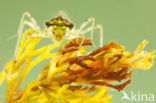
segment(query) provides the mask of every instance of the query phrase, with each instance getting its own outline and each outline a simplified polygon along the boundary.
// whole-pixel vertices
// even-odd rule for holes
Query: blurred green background
[[[141,42],[146,39],[150,43],[146,46],[145,50],[150,51],[156,48],[155,44],[156,44],[156,0],[0,0],[0,70],[1,72],[6,62],[8,62],[13,55],[17,39],[17,38],[7,41],[6,39],[12,35],[16,34],[19,23],[21,16],[25,11],[29,11],[36,20],[41,27],[44,28],[44,21],[50,19],[54,16],[61,10],[65,11],[70,19],[74,22],[77,28],[88,18],[92,16],[96,18],[96,23],[103,25],[104,29],[104,44],[105,44],[112,40],[121,44],[125,46],[127,50],[132,52],[138,45]],[[139,92],[148,94],[153,93],[156,97],[156,84],[155,80],[156,76],[156,64],[151,69],[146,71],[142,70],[132,70],[133,72],[132,83],[124,90],[129,96],[132,91],[137,94]],[[40,72],[43,67],[47,62],[46,61],[41,63],[41,66],[37,66],[31,71],[21,87],[24,87],[25,83],[29,82],[32,80],[37,78],[37,74]],[[109,89],[109,93],[113,95],[112,103],[130,103],[130,101],[125,100],[121,100],[122,96],[122,93],[115,90]],[[0,88],[0,99],[4,98],[6,86],[6,81]],[[99,40],[99,36],[97,31],[94,41],[98,46]],[[49,38],[48,41],[46,39],[45,42],[52,42]],[[149,102],[141,102],[144,103],[151,103]]]

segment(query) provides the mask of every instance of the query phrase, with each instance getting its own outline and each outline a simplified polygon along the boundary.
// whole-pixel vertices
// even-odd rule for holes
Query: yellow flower
[[[21,40],[15,60],[9,61],[0,75],[0,85],[5,78],[7,82],[7,92],[6,99],[7,103],[111,103],[111,95],[107,95],[107,88],[105,87],[110,87],[120,91],[124,89],[131,82],[130,78],[132,73],[129,68],[138,68],[146,70],[150,68],[153,64],[154,55],[154,51],[146,52],[142,51],[147,42],[148,41],[143,41],[136,50],[132,53],[124,50],[124,47],[119,44],[112,42],[90,53],[88,51],[84,46],[92,45],[91,39],[85,38],[82,47],[78,47],[83,39],[81,38],[77,38],[69,41],[65,44],[57,43],[53,43],[49,45],[44,46],[37,49],[35,48],[42,38],[40,37],[26,38],[26,36],[35,33],[32,28],[24,33]],[[24,90],[18,89],[24,79],[35,65],[38,65],[42,61],[46,59],[50,59],[49,63],[46,65],[38,76],[38,79],[31,82],[27,84]],[[50,52],[58,47],[61,48],[56,52]],[[126,79],[130,79],[125,82],[120,82]],[[119,84],[113,84],[113,82],[119,82]],[[21,69],[23,65],[24,69]]]

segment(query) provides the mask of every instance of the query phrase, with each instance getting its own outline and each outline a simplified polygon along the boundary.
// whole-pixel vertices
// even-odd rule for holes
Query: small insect
[[[78,29],[75,29],[74,24],[74,23],[67,18],[66,14],[62,11],[58,13],[58,15],[51,19],[45,22],[45,29],[42,30],[38,25],[35,19],[34,19],[29,12],[25,12],[22,16],[17,33],[18,37],[18,39],[16,47],[15,54],[16,54],[21,37],[23,30],[25,26],[26,25],[32,28],[40,34],[33,34],[28,37],[37,37],[50,38],[55,42],[61,42],[66,39],[70,39],[82,37],[83,38],[85,38],[85,34],[89,32],[91,32],[90,37],[91,41],[93,38],[94,30],[97,29],[101,30],[100,31],[100,46],[102,46],[103,40],[103,29],[101,25],[99,24],[95,24],[95,19],[92,17],[88,18]],[[85,29],[85,27],[87,27],[88,23],[89,25],[91,22],[91,26]],[[29,20],[26,20],[25,17],[28,17]],[[81,45],[83,43],[82,41]]]

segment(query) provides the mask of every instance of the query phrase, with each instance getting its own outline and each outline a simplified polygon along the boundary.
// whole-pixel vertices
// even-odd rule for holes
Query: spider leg
[[[81,42],[79,44],[79,49],[80,49],[85,41],[86,37],[82,35],[79,35],[77,33],[69,32],[67,36],[64,37],[69,40],[77,38],[82,38]],[[91,44],[95,47],[94,43]],[[75,35],[76,33],[77,35]],[[91,42],[92,42],[92,41],[91,40]]]
[[[92,28],[91,33],[92,35],[94,32],[95,20],[95,18],[91,17],[89,18],[88,19],[88,20],[83,23],[77,31],[78,35],[80,33],[81,35],[81,31],[90,23],[92,23],[91,28]]]
[[[70,39],[69,40],[82,37],[82,41],[80,42],[79,49],[81,48],[85,40],[85,36],[79,35],[75,35],[75,33],[70,33],[72,32],[68,33],[68,36],[67,34],[66,39]]]
[[[83,38],[79,46],[79,50],[81,48],[83,43],[84,43],[85,37],[83,35],[82,39]]]
[[[103,28],[102,25],[98,24],[95,25],[95,19],[93,17],[91,17],[85,22],[80,26],[80,28],[78,29],[76,34],[78,34],[78,35],[83,35],[86,34],[87,32],[91,32],[90,36],[91,35],[90,39],[93,40],[93,34],[94,34],[94,31],[95,29],[99,29],[100,30],[100,47],[102,47],[103,44]],[[89,23],[92,23],[91,27],[88,28],[86,30],[83,30]],[[94,44],[94,43],[93,44]],[[94,45],[93,46],[94,46]]]
[[[50,34],[49,36],[44,34],[33,34],[28,36],[25,38],[37,37],[50,38]]]
[[[15,50],[14,54],[14,58],[16,56],[18,48],[21,38],[22,35],[21,35],[23,31],[25,25],[26,25],[34,29],[40,33],[41,33],[41,29],[40,28],[37,24],[36,20],[32,17],[30,13],[26,12],[22,15],[20,22],[17,33],[18,37],[18,38]],[[31,20],[29,21],[25,20],[25,16],[26,16]]]
[[[25,17],[28,17],[28,20],[29,18],[32,23],[36,28],[36,29],[40,30],[40,28],[37,24],[36,20],[33,18],[29,12],[24,12],[24,13],[21,18],[19,26],[17,33],[17,34],[21,34],[23,29],[23,25],[24,27],[23,23],[25,20],[24,21]]]
[[[96,29],[99,29],[100,31],[100,47],[102,47],[103,43],[103,29],[102,25],[98,24],[97,24],[93,27],[95,28],[90,27],[83,31],[81,31],[82,35],[86,34],[86,33]],[[92,40],[93,38],[93,34],[91,33],[90,39]]]

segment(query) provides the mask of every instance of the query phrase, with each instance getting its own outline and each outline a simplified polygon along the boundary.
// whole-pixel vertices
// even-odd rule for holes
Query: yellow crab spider
[[[73,23],[66,17],[64,12],[60,12],[57,16],[52,19],[45,22],[45,29],[43,30],[38,26],[36,20],[31,15],[29,12],[25,12],[22,16],[17,33],[18,37],[18,39],[15,51],[15,56],[16,54],[21,37],[21,36],[23,32],[24,26],[26,25],[32,28],[40,34],[33,34],[28,37],[37,37],[50,38],[55,42],[60,42],[64,40],[65,39],[71,39],[79,37],[84,37],[84,36],[87,32],[91,32],[90,37],[91,41],[93,38],[94,30],[97,29],[101,30],[100,31],[100,46],[102,46],[103,42],[103,29],[101,25],[99,24],[95,24],[95,19],[92,17],[88,18],[87,21],[86,21],[77,29],[74,28],[74,23]],[[91,26],[86,29],[84,29],[84,28],[91,23]],[[29,20],[25,20],[25,17],[28,17]]]

